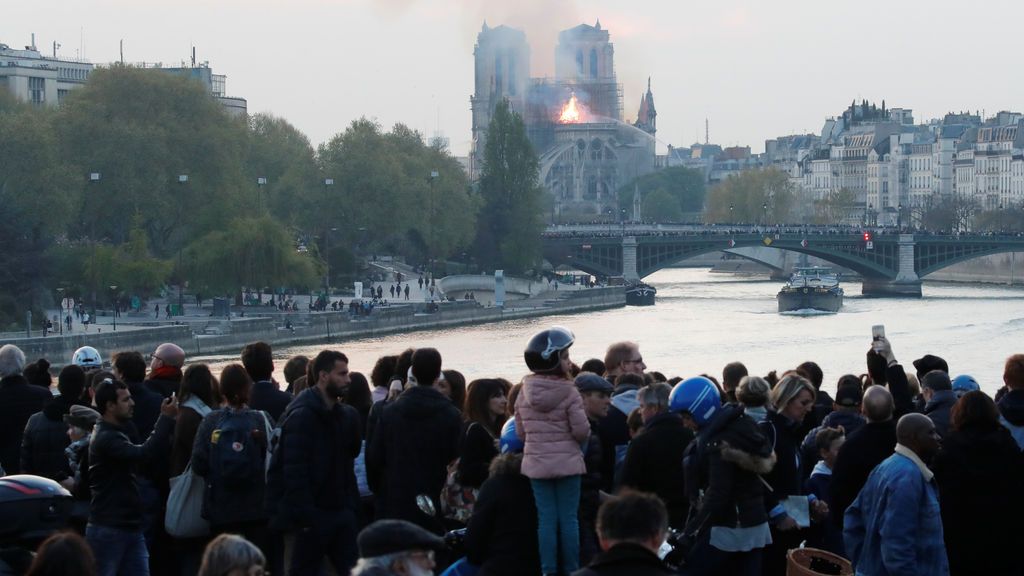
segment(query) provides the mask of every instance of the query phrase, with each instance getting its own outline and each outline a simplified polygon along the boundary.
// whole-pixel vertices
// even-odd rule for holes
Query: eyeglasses
[[[624,364],[629,363],[642,363],[643,361],[642,357],[638,357],[640,358],[632,359],[628,359],[623,361]]]

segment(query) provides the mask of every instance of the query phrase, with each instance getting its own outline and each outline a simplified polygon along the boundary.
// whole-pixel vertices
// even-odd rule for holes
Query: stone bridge
[[[877,296],[921,296],[921,278],[946,267],[967,260],[996,253],[1024,251],[1024,236],[964,234],[956,235],[935,235],[924,233],[902,233],[888,229],[869,230],[801,227],[782,227],[778,228],[610,224],[600,225],[555,226],[548,229],[543,236],[544,256],[554,265],[565,264],[597,276],[622,276],[629,280],[637,280],[678,262],[705,253],[739,248],[756,247],[791,251],[810,255],[857,272],[863,277],[863,294]]]

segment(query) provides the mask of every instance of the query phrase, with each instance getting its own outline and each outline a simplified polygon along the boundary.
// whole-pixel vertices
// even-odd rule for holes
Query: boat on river
[[[654,305],[657,291],[653,286],[640,282],[636,282],[628,285],[625,293],[627,305],[638,306],[647,306]]]
[[[839,275],[833,272],[829,267],[797,267],[792,276],[785,286],[780,290],[777,296],[779,312],[790,312],[802,310],[812,310],[828,312],[838,312],[842,306],[844,293],[839,281]]]

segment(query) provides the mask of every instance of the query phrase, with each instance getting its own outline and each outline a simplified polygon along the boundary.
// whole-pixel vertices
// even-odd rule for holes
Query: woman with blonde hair
[[[768,576],[782,576],[786,569],[786,550],[797,547],[804,536],[801,529],[808,527],[807,520],[812,516],[817,520],[823,519],[828,513],[827,504],[813,496],[803,496],[802,483],[799,429],[804,419],[814,406],[816,392],[810,381],[795,372],[790,371],[784,374],[768,394],[769,412],[767,420],[759,424],[773,446],[777,459],[776,466],[764,477],[771,489],[765,496],[766,506],[769,510],[772,537],[773,543],[764,550],[762,573]]]

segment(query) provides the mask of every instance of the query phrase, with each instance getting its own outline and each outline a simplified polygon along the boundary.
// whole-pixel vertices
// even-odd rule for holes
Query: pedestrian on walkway
[[[407,283],[405,286],[404,293],[405,299],[407,302],[410,298],[410,285]]]

